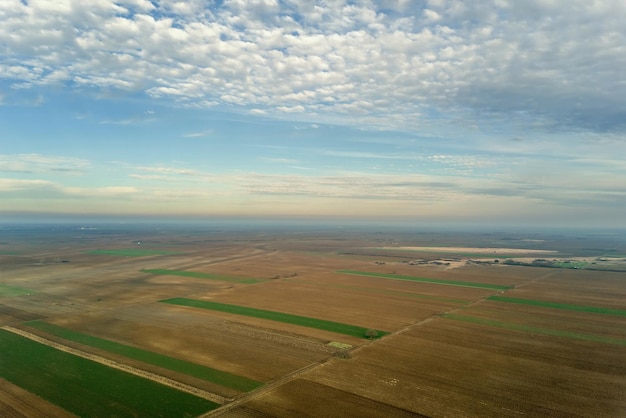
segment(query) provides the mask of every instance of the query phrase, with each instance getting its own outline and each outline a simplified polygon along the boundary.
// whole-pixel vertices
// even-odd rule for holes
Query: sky
[[[30,215],[166,217],[247,217],[281,219],[320,218],[582,227],[626,227],[626,3],[622,0],[423,0],[318,1],[308,0],[0,0],[0,217]]]

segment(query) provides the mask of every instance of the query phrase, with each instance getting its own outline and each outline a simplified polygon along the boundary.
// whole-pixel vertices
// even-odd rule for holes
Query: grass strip
[[[445,280],[440,279],[426,278],[393,274],[389,274],[372,272],[366,272],[354,270],[339,270],[338,273],[364,276],[387,279],[419,282],[443,285],[452,286],[477,288],[495,290],[504,290],[513,288],[513,286],[490,284],[470,282]]]
[[[0,330],[0,376],[18,386],[78,416],[91,417],[175,417],[197,416],[202,413],[215,409],[221,405],[215,403],[141,377],[82,358],[53,348],[5,330]]]
[[[34,293],[33,291],[19,287],[2,284],[0,284],[0,297],[10,297],[21,296],[30,294]]]
[[[621,316],[626,317],[626,310],[590,306],[576,305],[561,303],[518,298],[499,296],[491,296],[486,299],[501,302],[519,304],[534,306],[544,307],[567,310],[582,312],[594,313]]]
[[[443,318],[451,319],[480,325],[484,325],[488,326],[538,334],[568,338],[580,340],[596,342],[617,345],[626,346],[626,339],[606,337],[563,330],[548,329],[517,324],[507,323],[499,321],[455,314],[442,314]]]
[[[325,320],[314,318],[266,310],[235,305],[226,304],[210,301],[206,301],[183,298],[174,298],[160,301],[165,303],[225,312],[240,315],[253,317],[318,329],[361,338],[367,338],[368,328]],[[388,332],[376,330],[377,337],[389,334]]]
[[[262,282],[262,280],[258,279],[243,278],[239,277],[226,276],[208,273],[188,271],[179,270],[159,269],[141,269],[142,272],[148,273],[156,275],[166,275],[188,277],[213,280],[232,282],[240,283],[245,284],[252,284]]]
[[[160,354],[74,331],[69,329],[45,322],[38,320],[26,323],[26,325],[59,337],[85,345],[153,365],[194,377],[242,392],[246,392],[261,387],[262,383],[240,376],[208,367],[189,362],[176,358]]]
[[[164,255],[181,254],[177,252],[146,249],[136,248],[128,248],[124,249],[98,249],[86,252],[87,254],[94,255],[109,255],[129,257],[137,257],[159,255]]]

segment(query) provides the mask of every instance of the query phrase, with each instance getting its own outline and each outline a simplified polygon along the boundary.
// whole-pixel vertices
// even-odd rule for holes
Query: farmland
[[[217,407],[214,403],[126,373],[54,349],[0,329],[0,349],[3,355],[0,359],[0,369],[1,377],[18,386],[36,394],[48,401],[80,416],[110,416],[131,417],[144,414],[156,417],[181,417],[198,414]]]
[[[410,417],[556,416],[621,417],[626,411],[626,278],[622,258],[606,256],[626,253],[626,240],[622,235],[592,234],[452,233],[397,230],[253,228],[202,225],[169,227],[102,225],[82,228],[70,225],[51,228],[4,229],[0,249],[0,408],[0,416],[275,416]],[[534,261],[538,257],[550,257],[549,267]]]

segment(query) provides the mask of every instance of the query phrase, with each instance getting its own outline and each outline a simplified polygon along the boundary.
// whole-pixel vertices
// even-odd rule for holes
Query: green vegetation
[[[218,407],[218,404],[128,373],[64,352],[4,330],[0,330],[0,376],[18,386],[79,416],[90,417],[114,416],[119,417],[182,417],[195,416]]]
[[[410,281],[427,283],[443,285],[486,289],[497,290],[504,290],[513,288],[513,286],[491,284],[470,282],[446,280],[429,278],[424,278],[393,274],[389,274],[370,272],[365,272],[353,270],[339,270],[338,273],[356,275],[380,278],[398,280]]]
[[[582,269],[588,266],[589,264],[588,262],[582,261],[574,261],[570,260],[568,261],[558,262],[554,263],[554,266],[558,268],[573,269]]]
[[[27,326],[38,329],[56,336],[85,345],[153,365],[191,376],[243,392],[249,391],[260,387],[262,383],[247,378],[175,358],[89,335],[81,333],[38,320],[26,323]]]
[[[96,255],[109,255],[129,257],[137,257],[159,255],[164,255],[181,254],[178,252],[166,251],[146,249],[140,248],[126,248],[124,249],[100,249],[89,251],[88,250],[87,254]]]
[[[10,297],[21,296],[30,294],[34,293],[33,291],[19,287],[2,284],[0,284],[0,297]]]
[[[583,312],[595,313],[611,315],[622,316],[626,317],[626,310],[623,310],[607,308],[591,306],[575,305],[553,302],[508,297],[500,296],[491,296],[486,299],[490,300],[502,302],[520,304],[544,307],[567,310]]]
[[[206,301],[183,298],[172,298],[174,299],[162,300],[161,302],[172,304],[224,312],[281,322],[343,334],[361,338],[368,338],[367,334],[368,328],[313,318],[290,314],[235,305],[226,304],[210,301]],[[378,338],[389,333],[388,332],[376,330]]]
[[[332,341],[327,344],[327,345],[331,347],[345,350],[347,349],[351,349],[352,347],[352,345],[334,341]]]
[[[222,281],[233,282],[245,284],[252,284],[262,282],[262,280],[258,279],[254,279],[230,276],[219,275],[215,274],[199,272],[175,270],[161,269],[143,269],[140,271],[147,273],[158,275],[167,275],[187,277]]]
[[[455,314],[443,314],[443,318],[451,319],[480,325],[483,325],[531,333],[561,337],[616,345],[626,346],[626,339],[614,338],[562,330],[549,329],[517,324],[507,323],[499,321]]]

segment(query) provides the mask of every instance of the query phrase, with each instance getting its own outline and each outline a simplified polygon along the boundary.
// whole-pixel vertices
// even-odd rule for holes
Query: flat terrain
[[[0,364],[0,417],[154,415],[156,411],[177,410],[180,416],[215,416],[466,417],[471,416],[626,417],[626,252],[626,237],[616,234],[439,233],[388,229],[303,229],[263,226],[241,228],[236,225],[38,225],[0,225],[0,319],[2,346]],[[179,400],[170,405],[132,402],[113,389],[97,396],[88,389],[108,381],[132,385],[138,393],[171,393],[164,398]],[[41,355],[28,358],[7,351],[16,344]],[[74,387],[86,391],[79,403],[63,396]]]

